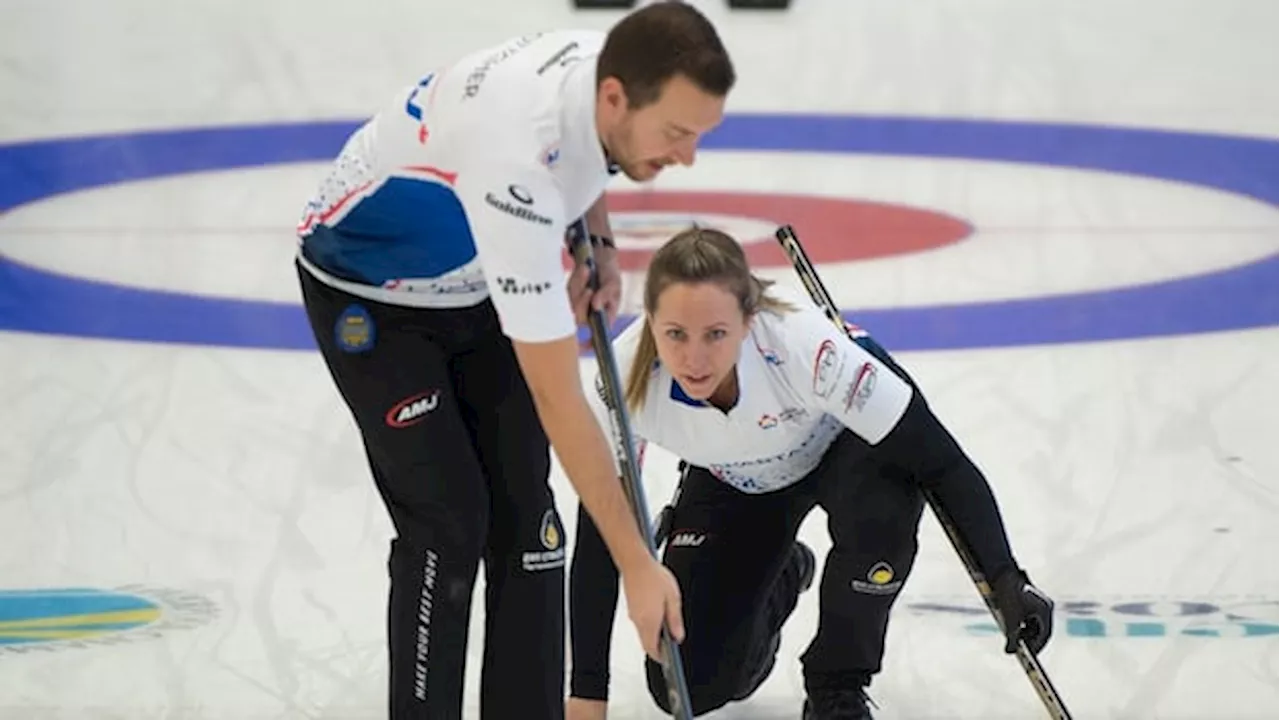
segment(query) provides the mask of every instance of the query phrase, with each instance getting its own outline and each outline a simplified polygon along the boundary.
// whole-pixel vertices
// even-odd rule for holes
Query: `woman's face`
[[[749,329],[749,318],[743,314],[738,298],[714,282],[678,283],[667,286],[659,295],[654,309],[649,319],[660,361],[688,396],[696,400],[707,400],[730,378],[738,359],[741,346]]]

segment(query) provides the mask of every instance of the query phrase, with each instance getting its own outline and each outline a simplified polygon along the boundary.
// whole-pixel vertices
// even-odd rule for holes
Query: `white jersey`
[[[696,466],[705,467],[720,480],[746,493],[765,493],[791,485],[813,471],[837,435],[846,428],[875,445],[891,431],[905,411],[912,394],[911,386],[834,325],[806,296],[774,285],[768,293],[797,307],[796,311],[778,314],[759,312],[743,345],[737,366],[739,401],[727,412],[688,397],[660,362],[653,366],[643,406],[628,415],[640,455],[646,443],[656,444]],[[645,323],[637,319],[617,337],[613,345],[622,381],[625,385]],[[593,407],[609,438],[614,433],[600,392],[589,394]],[[597,391],[603,386],[597,373]]]
[[[606,35],[592,31],[556,31],[520,37],[474,53],[407,86],[385,107],[350,137],[306,208],[298,229],[300,263],[321,281],[363,298],[391,304],[420,307],[466,307],[492,298],[505,334],[519,341],[541,341],[575,335],[576,328],[565,290],[562,257],[566,229],[601,196],[610,177],[610,166],[598,137],[595,122],[596,58]]]

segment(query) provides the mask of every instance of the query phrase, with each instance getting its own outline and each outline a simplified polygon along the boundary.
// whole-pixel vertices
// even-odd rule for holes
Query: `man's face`
[[[675,75],[664,85],[656,101],[638,109],[630,109],[620,84],[613,78],[608,78],[602,86],[602,100],[606,105],[606,116],[609,126],[604,133],[606,143],[613,160],[631,180],[641,182],[653,179],[666,167],[677,163],[687,166],[693,165],[699,140],[722,121],[725,98],[706,93],[682,75]]]

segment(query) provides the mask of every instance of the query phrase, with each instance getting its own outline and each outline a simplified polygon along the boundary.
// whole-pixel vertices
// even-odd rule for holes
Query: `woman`
[[[623,331],[614,345],[637,443],[655,443],[682,458],[680,484],[671,507],[664,561],[680,582],[687,639],[680,645],[695,715],[747,698],[767,677],[774,664],[781,627],[812,580],[816,563],[811,551],[795,539],[800,524],[816,505],[825,510],[833,543],[821,577],[818,633],[802,657],[806,693],[804,718],[870,718],[866,689],[880,668],[889,611],[914,563],[923,489],[932,490],[972,549],[981,571],[990,579],[1007,626],[1006,651],[1011,653],[1020,637],[1038,654],[1050,637],[1053,603],[1033,586],[1012,556],[997,505],[983,476],[930,410],[906,373],[865,334],[853,340],[800,293],[783,292],[752,275],[740,246],[723,232],[694,228],[676,235],[653,256],[644,291],[645,318]],[[591,519],[580,509],[570,591],[573,672],[567,710],[570,718],[603,718],[606,709],[610,637],[617,596],[617,575]],[[667,710],[667,694],[660,666],[647,659],[648,684],[656,703]],[[592,399],[602,423],[607,422],[602,398]]]

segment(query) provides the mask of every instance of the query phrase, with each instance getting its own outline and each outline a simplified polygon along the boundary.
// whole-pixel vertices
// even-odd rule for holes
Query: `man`
[[[620,572],[630,611],[646,651],[656,658],[662,621],[681,637],[679,593],[673,577],[648,553],[617,479],[611,449],[582,392],[576,332],[590,305],[614,316],[621,286],[602,192],[614,172],[644,182],[672,163],[691,165],[699,138],[719,123],[736,74],[714,27],[696,10],[679,2],[660,2],[631,13],[605,34],[561,31],[527,35],[474,53],[417,81],[350,137],[304,213],[297,265],[305,306],[325,362],[362,435],[372,474],[396,529],[389,556],[388,634],[391,718],[459,718],[471,597],[478,562],[485,561],[487,603],[480,707],[484,717],[558,718],[564,714],[564,541],[549,482],[549,444],[555,450],[576,492],[598,527]],[[563,291],[562,250],[566,225],[586,214],[602,282],[599,293],[587,291],[585,269],[577,268]]]

